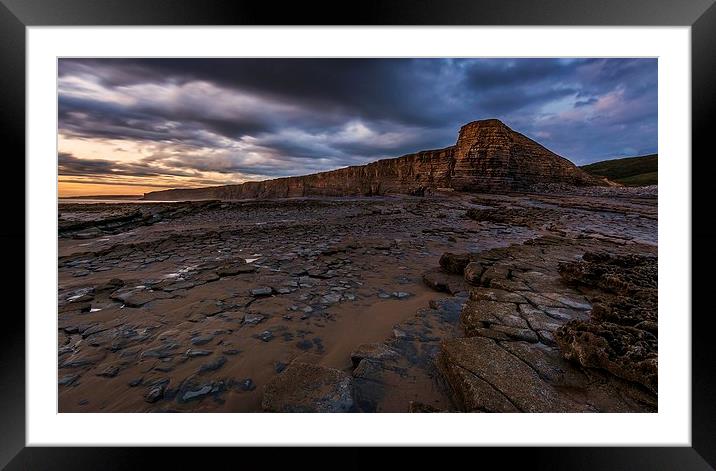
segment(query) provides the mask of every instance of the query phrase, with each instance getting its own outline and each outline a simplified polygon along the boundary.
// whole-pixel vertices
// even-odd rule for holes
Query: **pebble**
[[[143,380],[143,378],[139,377],[141,378],[135,378],[128,382],[128,386],[133,387],[135,387],[141,384]]]
[[[239,388],[243,391],[251,391],[257,388],[255,384],[251,378],[246,378],[239,383]]]
[[[263,296],[267,296],[272,294],[273,290],[271,287],[258,287],[250,290],[250,294],[255,297]]]
[[[191,343],[194,345],[202,345],[207,343],[213,340],[214,336],[212,335],[199,335],[201,336],[196,336],[191,339]]]
[[[330,294],[325,295],[321,298],[321,302],[325,304],[334,304],[340,302],[341,298],[341,294],[332,293]]]
[[[186,352],[186,356],[191,358],[196,357],[207,356],[211,354],[212,353],[211,351],[203,350],[198,350],[190,349]]]
[[[251,325],[255,325],[259,323],[265,319],[265,316],[258,314],[253,313],[249,313],[244,315],[243,322],[245,324]]]
[[[200,367],[199,372],[206,372],[218,370],[220,368],[227,362],[226,357],[221,356],[208,363],[204,364]]]
[[[58,381],[58,385],[65,386],[69,386],[75,383],[75,382],[79,377],[79,375],[68,375],[61,377]]]
[[[145,396],[145,401],[150,403],[154,403],[163,398],[165,390],[166,382],[156,386],[150,389]]]
[[[200,389],[187,391],[182,395],[182,401],[190,401],[190,400],[203,397],[209,394],[212,390],[212,385],[208,384],[201,387]]]

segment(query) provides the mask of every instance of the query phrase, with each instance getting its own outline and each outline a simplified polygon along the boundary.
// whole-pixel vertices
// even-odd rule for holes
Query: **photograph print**
[[[657,58],[58,58],[58,236],[57,367],[59,412],[357,412],[658,412],[657,229],[658,163]]]

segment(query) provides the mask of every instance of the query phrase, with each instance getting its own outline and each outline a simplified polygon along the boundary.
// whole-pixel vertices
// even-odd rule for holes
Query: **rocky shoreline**
[[[60,412],[439,412],[652,412],[657,410],[657,189],[600,188],[595,193],[586,188],[537,194],[475,194],[442,191],[426,197],[407,196],[136,204],[60,204],[58,374]]]

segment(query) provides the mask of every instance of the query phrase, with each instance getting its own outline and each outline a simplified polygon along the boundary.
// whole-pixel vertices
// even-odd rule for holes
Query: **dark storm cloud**
[[[318,171],[453,144],[460,125],[473,120],[495,117],[577,163],[657,150],[657,61],[653,59],[64,59],[60,60],[59,132],[69,138],[126,140],[151,143],[165,147],[177,146],[182,152],[163,152],[147,157],[134,168],[117,167],[112,171],[145,172],[163,171],[236,173],[246,175],[281,176]],[[67,162],[67,171],[77,171],[79,162]],[[102,172],[102,163],[94,162],[96,172]]]
[[[61,131],[67,135],[90,138],[120,139],[158,141],[179,141],[196,145],[214,145],[212,141],[202,140],[199,136],[200,131],[206,130],[228,137],[239,137],[246,134],[260,131],[265,132],[271,130],[271,124],[258,119],[251,120],[250,118],[224,119],[208,116],[200,109],[166,109],[156,106],[151,107],[140,104],[130,107],[98,100],[61,96],[59,98],[59,119]]]
[[[60,77],[75,75],[93,76],[102,84],[111,88],[162,82],[181,84],[199,80],[273,99],[289,100],[320,111],[322,120],[338,122],[344,114],[354,114],[369,119],[392,119],[397,117],[410,122],[431,122],[430,114],[414,113],[413,107],[427,90],[423,88],[414,90],[404,88],[407,83],[428,85],[435,71],[432,67],[420,69],[414,61],[398,60],[326,59],[91,59],[76,61],[62,61],[59,70]]]

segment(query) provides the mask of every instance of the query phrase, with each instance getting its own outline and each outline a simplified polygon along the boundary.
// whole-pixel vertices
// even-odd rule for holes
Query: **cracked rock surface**
[[[630,412],[655,411],[657,405],[656,346],[656,195],[627,189],[585,189],[559,193],[498,195],[440,192],[424,197],[407,196],[219,202],[60,205],[58,320],[58,383],[60,412],[233,412],[274,411],[393,412],[496,411],[592,411]],[[488,217],[472,210],[492,210]]]

